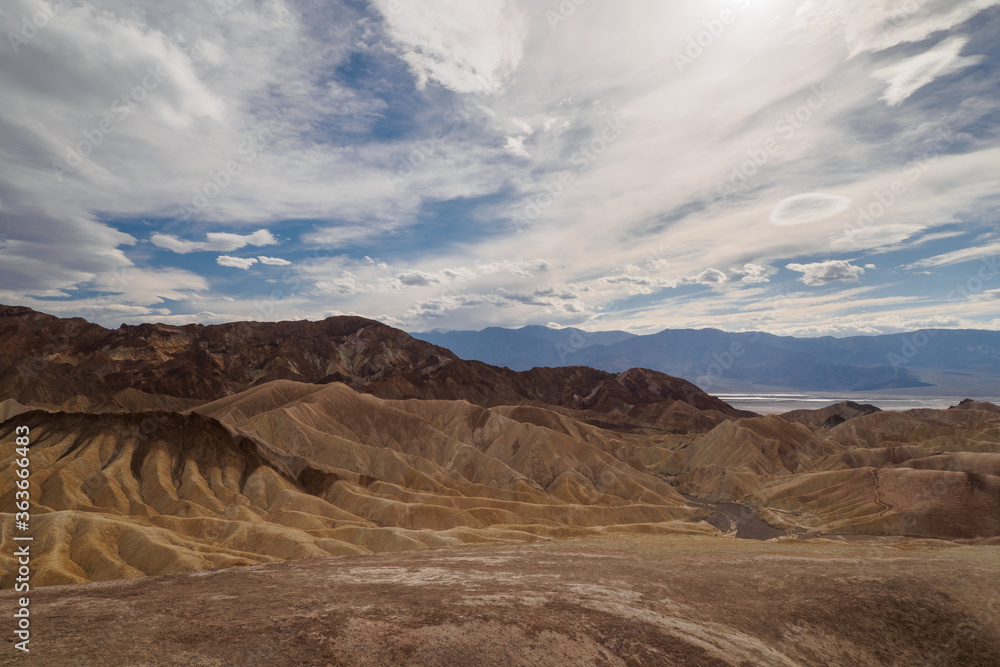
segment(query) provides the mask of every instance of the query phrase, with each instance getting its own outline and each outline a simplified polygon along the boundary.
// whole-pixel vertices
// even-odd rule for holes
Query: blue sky
[[[410,330],[541,324],[650,332],[665,328],[708,327],[799,335],[852,335],[931,327],[1000,329],[1000,0],[834,2],[819,0],[550,1],[452,0],[138,2],[9,0],[0,17],[0,301],[110,325],[148,321],[181,323],[310,318],[359,313]]]

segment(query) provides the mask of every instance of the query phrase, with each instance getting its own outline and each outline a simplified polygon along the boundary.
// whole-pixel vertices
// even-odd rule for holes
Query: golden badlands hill
[[[13,512],[13,427],[31,427],[34,498],[33,530],[41,557],[35,561],[37,585],[83,582],[293,558],[419,549],[465,543],[537,540],[617,531],[687,533],[733,532],[738,527],[710,523],[716,503],[736,502],[752,510],[753,518],[798,538],[825,534],[878,535],[989,540],[1000,537],[1000,413],[956,408],[919,416],[873,413],[818,432],[775,415],[725,421],[706,434],[680,435],[652,429],[599,428],[561,411],[533,405],[485,408],[462,401],[380,399],[335,382],[327,385],[276,380],[188,410],[91,413],[33,410],[6,400],[0,468],[0,507]],[[11,566],[11,531],[4,531],[0,557]]]
[[[616,434],[549,412],[551,423],[575,434],[515,419],[517,409],[485,408],[460,401],[387,400],[359,393],[339,382],[323,386],[276,380],[184,413],[162,411],[100,414],[26,411],[7,421],[0,431],[5,440],[1,473],[9,473],[14,458],[11,431],[15,423],[31,428],[33,480],[36,494],[33,522],[37,548],[46,555],[35,563],[38,584],[70,583],[289,558],[414,549],[479,541],[528,540],[627,526],[648,530],[704,531],[707,527],[682,522],[708,513],[690,506],[667,482],[608,453],[629,445]],[[13,509],[13,474],[6,474],[0,483],[0,505]],[[530,416],[537,421],[544,410],[533,406]]]

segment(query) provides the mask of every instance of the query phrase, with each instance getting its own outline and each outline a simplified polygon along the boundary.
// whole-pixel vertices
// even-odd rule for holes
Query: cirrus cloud
[[[769,276],[773,271],[772,267],[758,265],[751,263],[746,263],[739,272],[743,274],[741,280],[742,284],[747,285],[765,283],[769,282]]]
[[[713,268],[708,268],[696,275],[683,277],[679,280],[679,284],[722,285],[728,281],[726,274],[720,270]]]
[[[494,94],[502,91],[505,81],[521,61],[526,30],[525,17],[516,3],[509,0],[481,0],[473,4],[463,0],[437,0],[433,3],[392,0],[374,0],[385,19],[402,58],[409,66],[416,78],[418,88],[424,89],[430,81],[461,93],[483,93]]]
[[[896,106],[905,100],[918,90],[939,78],[959,71],[983,61],[981,56],[962,57],[960,53],[968,42],[965,38],[954,37],[945,40],[926,52],[873,72],[872,76],[886,83],[886,89],[882,97],[889,106]]]

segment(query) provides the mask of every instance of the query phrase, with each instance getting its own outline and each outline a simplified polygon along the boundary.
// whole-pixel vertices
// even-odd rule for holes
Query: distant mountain
[[[567,360],[572,353],[594,345],[613,345],[638,336],[622,331],[610,331],[593,333],[574,328],[556,329],[540,326],[526,326],[519,329],[492,327],[477,331],[435,331],[413,334],[415,338],[445,347],[464,359],[476,360],[495,365],[504,366],[516,371],[522,371],[541,366],[555,367],[568,365]]]
[[[935,386],[961,393],[970,386],[991,387],[1000,395],[1000,332],[969,330],[923,330],[909,333],[874,336],[799,338],[752,332],[731,333],[713,329],[691,330],[666,330],[656,334],[638,336],[616,331],[589,333],[574,329],[548,329],[540,326],[517,329],[490,328],[479,332],[462,331],[421,333],[413,335],[453,350],[463,358],[484,360],[520,371],[535,366],[584,365],[614,373],[631,367],[643,367],[686,378],[707,391],[751,390],[755,388],[782,388],[806,391],[851,391],[896,390]]]

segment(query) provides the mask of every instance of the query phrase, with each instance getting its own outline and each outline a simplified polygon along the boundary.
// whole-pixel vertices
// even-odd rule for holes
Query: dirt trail
[[[736,503],[707,501],[691,495],[681,494],[685,499],[694,504],[712,509],[715,514],[703,520],[722,531],[728,533],[735,531],[735,537],[743,539],[766,540],[787,535],[787,532],[773,527],[757,517],[752,508],[748,506]]]
[[[881,500],[880,488],[879,484],[878,471],[876,468],[871,470],[874,480],[874,489],[875,501],[883,508],[875,518],[876,519],[880,518],[892,509],[892,507]]]

